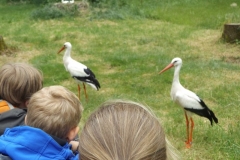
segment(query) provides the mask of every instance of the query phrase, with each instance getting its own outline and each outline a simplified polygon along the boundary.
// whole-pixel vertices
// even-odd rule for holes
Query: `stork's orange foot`
[[[185,145],[187,149],[190,149],[192,144],[191,142],[185,142]]]

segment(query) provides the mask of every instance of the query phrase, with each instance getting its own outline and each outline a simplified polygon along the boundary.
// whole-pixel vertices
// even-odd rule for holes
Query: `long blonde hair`
[[[23,63],[7,63],[0,68],[0,99],[6,100],[7,101],[16,107],[18,107],[23,103],[28,100],[32,95],[34,93],[42,88],[43,79],[41,71],[35,68],[29,64]]]
[[[64,87],[60,86],[51,86],[49,87],[45,87],[41,89],[41,90],[37,92],[30,98],[28,106],[27,119],[27,125],[34,127],[39,128],[50,134],[59,138],[65,139],[69,131],[74,128],[77,127],[80,121],[83,109],[82,105],[76,95]]]
[[[86,123],[80,135],[80,144],[79,148],[80,156],[81,160],[150,160],[167,160],[166,143],[164,131],[159,121],[152,111],[143,105],[132,101],[115,100],[106,102],[100,106],[98,110],[91,114]]]

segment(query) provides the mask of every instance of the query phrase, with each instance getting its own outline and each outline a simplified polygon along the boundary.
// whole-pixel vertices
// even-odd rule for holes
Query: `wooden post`
[[[224,25],[224,29],[222,34],[222,38],[227,42],[230,43],[234,43],[240,41],[240,23],[228,23]]]

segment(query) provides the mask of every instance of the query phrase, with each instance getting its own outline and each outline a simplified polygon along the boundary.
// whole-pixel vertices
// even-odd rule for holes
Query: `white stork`
[[[72,47],[71,43],[67,42],[65,42],[63,47],[58,51],[58,54],[65,49],[66,49],[65,53],[63,57],[63,61],[65,68],[78,83],[81,82],[83,82],[84,91],[86,100],[88,100],[85,83],[89,84],[90,86],[96,90],[99,90],[100,86],[100,85],[94,74],[88,67],[83,64],[76,61],[77,60],[72,59],[70,55]],[[79,83],[78,85],[78,90],[79,98],[80,100],[80,91],[81,89]]]
[[[182,107],[183,107],[185,115],[186,120],[187,132],[187,136],[186,147],[190,149],[192,142],[192,136],[194,124],[192,117],[192,113],[194,113],[200,116],[205,117],[210,120],[210,122],[212,126],[213,122],[218,123],[218,120],[212,110],[209,109],[202,99],[201,99],[193,92],[189,90],[184,88],[180,83],[179,79],[179,75],[182,64],[182,59],[180,58],[174,58],[169,65],[166,66],[159,74],[160,74],[169,69],[173,67],[175,67],[174,75],[172,84],[171,93],[171,97],[173,101]],[[191,127],[189,132],[189,130],[189,119],[191,123]]]

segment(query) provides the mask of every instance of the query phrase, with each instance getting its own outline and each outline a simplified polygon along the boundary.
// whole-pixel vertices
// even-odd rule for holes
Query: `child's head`
[[[28,105],[28,110],[26,118],[26,124],[33,127],[42,129],[47,133],[62,139],[65,139],[69,141],[73,139],[77,134],[79,129],[78,125],[80,121],[83,108],[79,100],[74,93],[65,88],[61,86],[52,86],[48,87],[45,87],[31,96]]]
[[[43,79],[42,74],[39,70],[28,64],[22,63],[10,63],[3,65],[0,69],[0,99],[6,100],[7,101],[13,105],[13,106],[21,108],[25,108],[26,107],[25,103],[32,95],[34,93],[42,88]]]
[[[135,102],[118,100],[105,103],[100,106],[98,110],[91,114],[84,127],[80,135],[80,145],[79,151],[81,154],[81,160],[97,159],[112,160],[165,160],[167,156],[166,151],[166,146],[165,135],[160,123],[156,116],[148,109],[144,106]]]

